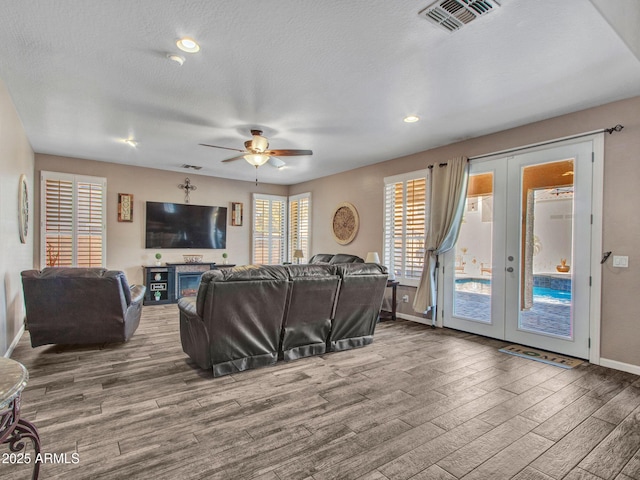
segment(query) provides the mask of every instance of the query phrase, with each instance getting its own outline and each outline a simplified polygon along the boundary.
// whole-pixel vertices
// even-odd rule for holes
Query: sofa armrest
[[[196,297],[183,297],[178,300],[178,305],[180,312],[185,314],[190,317],[193,318],[198,316],[197,311],[197,306]]]
[[[130,287],[131,304],[141,303],[143,301],[144,295],[146,291],[146,287],[143,285],[134,285]]]
[[[178,302],[180,317],[180,336],[183,351],[202,369],[210,369],[212,365],[209,334],[202,319],[197,314],[196,301],[196,297],[182,297]]]

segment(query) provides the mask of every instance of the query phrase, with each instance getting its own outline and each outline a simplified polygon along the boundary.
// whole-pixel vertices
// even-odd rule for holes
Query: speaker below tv
[[[226,249],[226,228],[227,208],[225,207],[155,202],[146,202],[146,235],[145,248],[177,248]]]

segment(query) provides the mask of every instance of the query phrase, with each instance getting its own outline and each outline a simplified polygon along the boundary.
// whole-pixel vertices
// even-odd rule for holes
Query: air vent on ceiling
[[[181,167],[181,168],[190,169],[199,170],[203,168],[201,166],[197,166],[185,164],[184,163]]]
[[[419,12],[419,15],[449,32],[456,31],[477,18],[491,12],[501,5],[495,0],[439,0]]]

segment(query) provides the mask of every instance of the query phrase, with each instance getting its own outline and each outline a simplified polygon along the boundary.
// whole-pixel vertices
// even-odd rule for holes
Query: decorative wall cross
[[[184,184],[182,184],[178,185],[178,188],[183,189],[185,192],[185,203],[190,203],[190,191],[194,191],[198,188],[194,185],[192,185],[190,180],[187,176],[184,181]]]

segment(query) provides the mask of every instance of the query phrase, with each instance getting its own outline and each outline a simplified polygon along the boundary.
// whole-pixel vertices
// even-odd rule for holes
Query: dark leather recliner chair
[[[31,340],[32,347],[48,344],[90,344],[124,342],[129,340],[139,325],[143,299],[146,288],[140,285],[130,287],[123,272],[101,268],[71,268],[55,267],[42,270],[28,270],[21,273],[26,311],[26,321]]]

